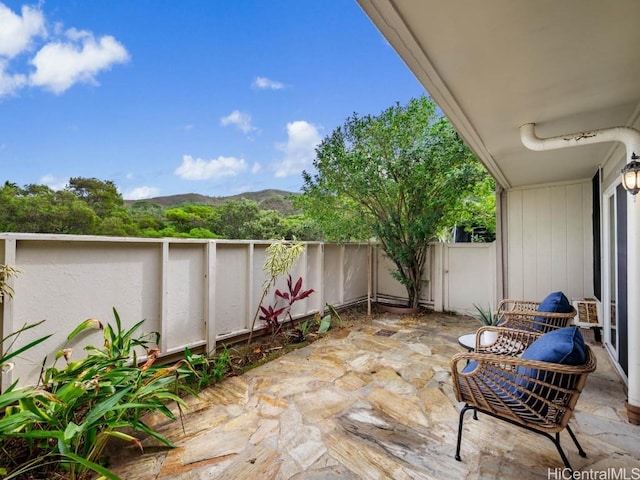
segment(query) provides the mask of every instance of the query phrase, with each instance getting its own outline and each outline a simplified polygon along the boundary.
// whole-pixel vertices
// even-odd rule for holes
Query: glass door
[[[614,358],[617,358],[617,347],[616,308],[617,286],[616,237],[616,196],[614,191],[606,198],[605,219],[605,234],[607,238],[605,240],[605,247],[606,251],[605,256],[606,261],[605,272],[605,289],[603,301],[604,329],[604,335],[606,344],[612,351]]]
[[[604,334],[605,344],[626,376],[628,369],[627,320],[627,201],[626,193],[620,184],[616,188],[605,193],[604,206],[604,224],[605,228],[603,237],[604,243],[604,287],[603,304]]]

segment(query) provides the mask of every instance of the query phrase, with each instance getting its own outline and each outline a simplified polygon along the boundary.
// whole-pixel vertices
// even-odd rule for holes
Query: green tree
[[[141,231],[157,231],[163,229],[166,225],[163,207],[147,201],[135,201],[129,208],[130,215]]]
[[[385,110],[377,116],[359,116],[355,114],[323,140],[316,150],[315,175],[304,172],[303,196],[312,197],[304,202],[308,214],[314,216],[309,207],[321,205],[320,216],[323,225],[333,221],[352,226],[359,237],[370,230],[378,238],[386,254],[397,268],[393,276],[406,287],[410,307],[418,306],[428,242],[434,240],[453,209],[473,191],[474,186],[488,176],[447,120],[438,114],[435,104],[430,99],[423,97],[410,101],[406,106],[396,105]],[[341,214],[340,205],[346,205],[350,214],[346,222]]]
[[[107,216],[99,220],[98,224],[94,230],[94,234],[110,236],[140,236],[140,230],[126,210],[122,209],[117,209]]]
[[[444,226],[437,236],[446,241],[451,241],[454,231],[453,227],[462,228],[470,233],[472,241],[491,241],[495,240],[496,219],[495,210],[496,205],[495,180],[487,174],[482,176],[481,180],[475,183],[468,195],[452,206],[443,220]],[[487,172],[478,161],[475,166],[482,172]]]
[[[335,191],[329,191],[326,185],[313,182],[305,171],[305,184],[308,188],[307,193],[294,198],[294,205],[305,212],[304,218],[308,219],[305,228],[306,234],[296,238],[308,240],[321,240],[332,242],[364,241],[374,235],[371,223],[364,218],[362,209],[357,202],[350,197]],[[312,221],[315,225],[308,223]]]
[[[262,240],[274,240],[283,238],[283,234],[282,219],[278,212],[274,210],[261,210],[258,211],[258,216],[250,226],[252,238]]]
[[[166,209],[165,216],[170,226],[180,232],[187,233],[193,229],[197,229],[208,228],[216,214],[213,207],[204,205],[181,205],[183,206]]]
[[[113,181],[104,181],[94,178],[72,177],[65,191],[71,192],[95,212],[99,219],[92,230],[86,230],[83,234],[90,234],[116,236],[140,236],[140,229],[125,206],[122,197]]]
[[[280,222],[280,234],[278,238],[290,240],[311,241],[318,241],[322,240],[323,236],[322,228],[317,221],[304,214],[298,214],[282,218]]]
[[[243,198],[239,200],[229,200],[216,207],[216,215],[213,219],[210,230],[228,239],[255,239],[256,227],[259,221],[260,211],[257,202]]]
[[[74,177],[70,179],[67,189],[72,192],[80,199],[86,202],[96,213],[100,218],[106,218],[114,212],[124,207],[124,201],[113,181],[104,181],[94,178]]]
[[[23,189],[7,181],[0,190],[0,231],[39,233],[85,234],[90,233],[99,220],[94,211],[84,202],[80,200],[70,192],[64,190],[55,192],[47,186],[41,185],[27,185]]]

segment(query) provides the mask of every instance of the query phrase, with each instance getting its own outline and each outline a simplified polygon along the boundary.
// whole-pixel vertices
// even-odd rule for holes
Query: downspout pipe
[[[636,202],[634,196],[627,194],[627,281],[629,294],[627,299],[628,315],[628,326],[627,339],[619,339],[628,341],[628,394],[627,411],[629,422],[635,424],[640,424],[640,295],[635,294],[640,290],[640,202]],[[535,135],[535,124],[527,123],[520,127],[521,140],[524,146],[532,150],[540,151],[607,142],[619,142],[624,144],[626,149],[625,164],[640,155],[640,131],[629,127],[616,127],[600,130],[588,131],[541,139]]]
[[[604,129],[574,133],[554,137],[544,138],[540,138],[535,135],[535,123],[528,123],[520,126],[520,132],[521,140],[524,146],[531,150],[538,151],[543,151],[592,144],[610,142],[619,142],[625,144],[627,163],[635,154],[640,155],[640,131],[630,127],[615,127]]]

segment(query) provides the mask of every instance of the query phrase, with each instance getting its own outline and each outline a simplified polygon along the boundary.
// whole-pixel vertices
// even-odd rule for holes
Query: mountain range
[[[227,201],[245,199],[255,201],[261,209],[278,211],[281,215],[286,216],[297,213],[293,206],[293,197],[300,194],[297,193],[274,189],[269,189],[255,192],[247,192],[231,196],[213,197],[195,193],[180,194],[156,197],[140,200],[125,200],[125,205],[130,205],[142,202],[154,204],[164,208],[172,208],[187,204],[208,205],[219,205]]]

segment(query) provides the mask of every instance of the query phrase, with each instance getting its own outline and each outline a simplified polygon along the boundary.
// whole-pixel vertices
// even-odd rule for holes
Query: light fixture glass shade
[[[622,170],[622,182],[623,186],[630,194],[635,195],[640,191],[640,162],[632,159]]]

